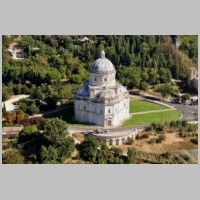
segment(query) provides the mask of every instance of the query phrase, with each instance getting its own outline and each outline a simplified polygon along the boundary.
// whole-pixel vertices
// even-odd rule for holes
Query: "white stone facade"
[[[77,91],[74,101],[74,105],[75,117],[76,121],[86,123],[107,127],[118,126],[121,122],[129,117],[129,94],[126,88],[116,82],[115,77],[116,72],[114,66],[105,56],[104,50],[101,53],[101,58],[97,59],[92,65],[89,71],[90,75],[89,81],[86,82],[84,86]]]

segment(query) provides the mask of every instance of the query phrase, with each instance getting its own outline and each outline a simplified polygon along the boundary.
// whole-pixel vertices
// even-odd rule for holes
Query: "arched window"
[[[104,81],[107,81],[107,78],[105,78]]]

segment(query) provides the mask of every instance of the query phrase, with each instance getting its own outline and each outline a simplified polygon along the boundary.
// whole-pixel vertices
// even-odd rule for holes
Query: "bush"
[[[187,127],[188,123],[186,120],[182,120],[182,125],[183,127]]]
[[[163,157],[167,159],[171,159],[172,157],[172,153],[168,151],[160,155]]]
[[[152,130],[152,126],[148,126],[150,127],[146,127],[145,130],[146,131],[151,131]]]
[[[143,133],[140,138],[149,138],[149,135],[151,134],[147,133]]]
[[[151,126],[152,130],[156,130],[157,126],[157,124],[156,123],[152,123]]]
[[[126,144],[130,145],[134,143],[134,139],[132,138],[128,138],[126,142]]]
[[[176,127],[176,121],[171,121],[170,124],[171,127]]]
[[[197,138],[193,138],[189,140],[194,144],[198,144],[198,139]]]
[[[157,141],[155,142],[160,143],[165,140],[166,140],[166,136],[164,134],[160,134],[162,135],[159,135]]]
[[[150,144],[155,144],[157,142],[156,139],[157,138],[151,138],[149,141]]]
[[[158,133],[164,131],[164,125],[162,124],[157,124],[156,131]]]

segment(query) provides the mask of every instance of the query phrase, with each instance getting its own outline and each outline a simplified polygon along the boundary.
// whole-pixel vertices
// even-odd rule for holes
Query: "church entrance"
[[[109,119],[107,121],[107,126],[112,126],[112,121],[113,120]]]

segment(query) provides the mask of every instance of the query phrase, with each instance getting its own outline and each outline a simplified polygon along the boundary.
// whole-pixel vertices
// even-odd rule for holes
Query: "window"
[[[95,80],[96,82],[96,77]]]
[[[106,77],[104,80],[107,81]]]
[[[86,106],[84,106],[84,110],[86,110]]]
[[[102,114],[102,109],[101,112]]]
[[[111,111],[112,110],[108,109],[108,113],[111,113]]]

